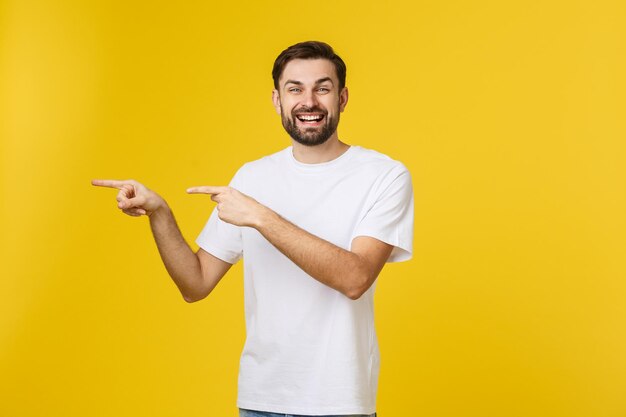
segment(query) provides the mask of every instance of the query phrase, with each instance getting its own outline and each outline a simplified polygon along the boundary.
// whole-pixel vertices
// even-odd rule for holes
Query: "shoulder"
[[[252,161],[247,162],[240,167],[235,176],[240,176],[242,177],[258,175],[271,169],[282,165],[286,159],[287,153],[291,148],[285,148],[285,149]]]
[[[275,177],[283,165],[289,148],[277,152],[243,164],[235,173],[231,181],[230,185],[243,192],[251,192],[251,190]]]
[[[377,176],[384,176],[393,179],[402,176],[410,177],[410,174],[407,168],[403,163],[375,150],[365,148],[358,146],[354,146],[355,156],[353,159],[353,164],[363,171],[370,171]]]

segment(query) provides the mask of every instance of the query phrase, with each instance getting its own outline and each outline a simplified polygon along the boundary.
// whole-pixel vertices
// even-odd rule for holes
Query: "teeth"
[[[318,115],[299,115],[298,117],[299,119],[309,121],[320,120],[322,116]]]

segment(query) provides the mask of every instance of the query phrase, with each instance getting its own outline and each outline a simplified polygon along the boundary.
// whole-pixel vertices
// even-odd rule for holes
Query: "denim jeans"
[[[239,413],[239,417],[314,417],[312,416],[307,416],[287,414],[283,414],[267,412],[257,411],[252,410],[240,409]],[[356,415],[342,415],[314,416],[317,417],[376,417],[376,413],[369,415],[362,414]]]

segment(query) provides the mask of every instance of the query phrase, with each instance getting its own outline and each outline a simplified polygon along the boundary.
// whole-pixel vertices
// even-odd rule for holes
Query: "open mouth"
[[[297,114],[296,117],[299,121],[306,125],[316,125],[321,123],[325,117],[324,114],[318,113],[307,113],[303,114]]]

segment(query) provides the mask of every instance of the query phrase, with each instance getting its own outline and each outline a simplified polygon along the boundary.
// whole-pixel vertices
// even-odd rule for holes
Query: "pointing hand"
[[[217,186],[200,186],[187,189],[187,192],[191,194],[207,194],[211,195],[211,200],[217,202],[218,217],[222,220],[233,225],[256,227],[259,223],[263,214],[269,209],[248,196],[231,187]]]
[[[119,190],[117,195],[118,207],[126,214],[132,216],[150,215],[158,209],[166,206],[165,201],[156,193],[150,190],[140,183],[134,180],[105,180],[93,179],[91,185],[102,187],[114,188]]]

